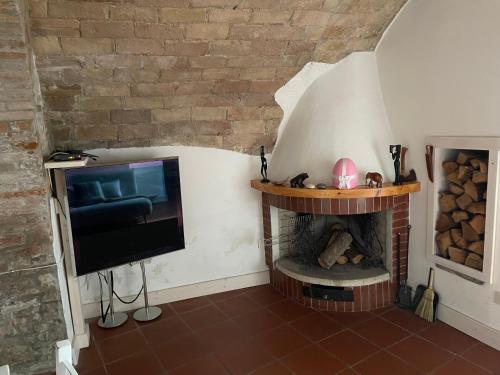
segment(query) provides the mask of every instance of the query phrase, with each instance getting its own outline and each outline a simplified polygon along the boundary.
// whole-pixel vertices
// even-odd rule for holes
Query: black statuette
[[[395,179],[393,183],[395,185],[401,185],[401,160],[400,162],[401,154],[401,145],[390,145],[390,153],[392,154],[392,158],[394,162],[395,175]]]
[[[261,180],[262,183],[269,183],[270,181],[267,177],[267,160],[265,156],[264,146],[262,144],[260,147],[261,167],[261,174],[263,178]]]

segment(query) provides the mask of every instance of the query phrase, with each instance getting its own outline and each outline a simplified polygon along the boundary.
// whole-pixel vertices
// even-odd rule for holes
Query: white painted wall
[[[432,136],[500,136],[500,50],[497,46],[500,39],[500,0],[412,0],[406,6],[387,31],[376,50],[376,54],[386,109],[398,143],[410,145],[409,165],[415,169],[422,183],[422,192],[413,196],[411,205],[412,237],[410,251],[410,284],[425,283],[430,264],[425,256],[427,181],[424,157],[424,137]],[[500,256],[496,256],[494,284],[479,286],[441,270],[436,271],[436,289],[439,293],[443,304],[495,329],[500,330],[500,305],[494,302],[494,292],[500,289]]]
[[[148,289],[153,292],[159,290],[267,270],[264,258],[264,252],[259,241],[262,237],[262,218],[260,194],[250,188],[250,179],[258,177],[260,170],[260,158],[223,150],[193,147],[153,147],[106,150],[102,149],[89,151],[100,156],[99,162],[137,160],[174,156],[179,156],[186,249],[153,258],[151,263],[146,265],[149,276]],[[116,292],[123,297],[136,294],[141,285],[139,264],[132,266],[126,265],[117,268],[115,274]],[[97,279],[94,273],[91,277],[80,277],[83,303],[89,303],[99,300],[99,287]]]
[[[312,183],[322,182],[331,185],[333,164],[340,158],[349,156],[358,167],[359,176],[358,181],[362,182],[367,171],[376,171],[382,173],[387,182],[394,178],[393,166],[388,146],[394,140],[386,114],[378,77],[375,55],[370,52],[359,52],[351,55],[334,65],[316,64],[309,64],[291,81],[277,92],[277,100],[284,109],[284,118],[280,126],[280,136],[270,161],[269,174],[271,179],[280,180],[287,177],[292,177],[302,172],[308,172]]]

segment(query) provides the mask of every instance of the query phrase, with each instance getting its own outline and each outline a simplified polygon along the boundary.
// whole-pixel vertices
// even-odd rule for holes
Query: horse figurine
[[[376,172],[368,172],[366,175],[365,179],[368,186],[368,187],[372,188],[375,182],[377,188],[381,188],[382,186],[383,178],[381,174]]]

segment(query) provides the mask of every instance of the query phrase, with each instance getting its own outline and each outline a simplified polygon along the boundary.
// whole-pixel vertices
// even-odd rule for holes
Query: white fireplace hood
[[[309,173],[310,179],[306,182],[331,184],[331,172],[334,164],[339,158],[350,157],[358,167],[358,180],[364,184],[364,174],[368,171],[382,173],[385,181],[393,180],[394,176],[393,166],[389,148],[394,139],[386,113],[379,81],[375,52],[361,52],[352,54],[335,64],[309,63],[290,81],[276,92],[276,100],[285,113],[279,129],[278,140],[269,163],[269,176],[271,180],[279,180],[305,172]]]

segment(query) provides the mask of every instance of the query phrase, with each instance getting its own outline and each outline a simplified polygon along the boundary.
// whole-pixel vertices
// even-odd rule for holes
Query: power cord
[[[101,277],[102,277],[107,285],[109,285],[106,276],[104,275],[100,272],[98,272],[98,275],[100,287],[100,297],[101,315],[103,322],[104,322],[106,318],[109,311],[110,306],[109,302],[107,308],[105,312],[104,313],[103,300],[103,294]],[[111,276],[111,280],[110,281],[111,285],[112,293],[121,303],[126,304],[131,304],[135,302],[139,297],[141,294],[143,290],[144,286],[141,286],[141,288],[137,294],[132,300],[128,301],[123,300],[114,290],[114,284],[113,271],[110,272]]]

